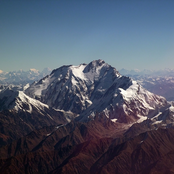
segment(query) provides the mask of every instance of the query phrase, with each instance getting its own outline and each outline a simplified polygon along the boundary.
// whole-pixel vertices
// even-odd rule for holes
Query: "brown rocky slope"
[[[51,173],[49,174],[58,173],[70,174],[75,173],[99,174],[125,173],[134,174],[139,173],[143,174],[152,173],[174,173],[174,167],[173,163],[174,159],[174,129],[172,128],[165,129],[159,128],[158,129],[142,133],[134,137],[126,136],[126,133],[122,136],[127,128],[120,124],[114,123],[102,115],[94,117],[96,118],[87,123],[78,123],[72,122],[64,126],[56,127],[46,127],[40,130],[34,131],[28,135],[18,140],[7,146],[2,147],[0,150],[1,161],[0,159],[0,173]]]

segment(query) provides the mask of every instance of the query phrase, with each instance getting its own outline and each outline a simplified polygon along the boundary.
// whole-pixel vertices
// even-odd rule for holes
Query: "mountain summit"
[[[88,64],[81,64],[78,66],[63,66],[57,69],[53,70],[51,74],[42,79],[38,82],[33,84],[26,90],[26,94],[56,109],[61,109],[66,111],[70,111],[74,113],[79,115],[78,119],[85,120],[89,117],[94,116],[96,112],[104,112],[106,116],[114,121],[123,122],[133,122],[137,120],[143,120],[151,116],[156,113],[157,114],[161,107],[165,107],[167,105],[167,101],[163,97],[155,95],[149,92],[143,88],[135,81],[130,78],[125,76],[121,76],[117,70],[103,61],[99,59],[93,61]]]

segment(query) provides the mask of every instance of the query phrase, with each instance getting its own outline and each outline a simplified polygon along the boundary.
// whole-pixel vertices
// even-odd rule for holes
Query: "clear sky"
[[[81,63],[88,63],[93,60],[97,59],[101,59],[118,69],[124,68],[127,69],[153,69],[174,68],[174,0],[24,0],[0,0],[0,69],[4,71],[9,71],[22,69],[27,70],[34,68],[40,70],[46,67],[53,69],[57,68],[63,65],[70,65],[68,64],[78,65]]]

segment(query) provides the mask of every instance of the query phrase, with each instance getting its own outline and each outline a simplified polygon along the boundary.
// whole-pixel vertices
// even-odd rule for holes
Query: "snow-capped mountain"
[[[174,133],[174,103],[165,101],[166,99],[150,92],[145,89],[136,81],[128,77],[120,75],[116,69],[101,60],[95,60],[88,64],[82,64],[78,66],[64,66],[57,69],[39,81],[24,87],[20,86],[16,87],[12,85],[7,87],[1,86],[0,96],[0,173],[69,173],[67,172],[76,173],[113,173],[117,170],[117,173],[172,173],[173,169]],[[74,118],[71,122],[71,118]]]
[[[166,100],[163,97],[155,95],[149,92],[142,87],[135,81],[130,78],[125,76],[121,76],[117,70],[103,61],[104,60],[95,60],[88,64],[82,64],[78,66],[63,66],[55,70],[49,75],[42,79],[38,82],[31,85],[25,92],[29,96],[39,100],[44,103],[54,108],[72,112],[78,114],[80,120],[86,120],[90,116],[94,116],[96,112],[104,112],[108,117],[114,121],[123,122],[132,122],[136,120],[142,120],[152,116],[155,113],[159,111],[161,107],[164,107],[168,105]]]
[[[76,113],[80,114],[79,113],[84,110],[88,107],[96,100],[101,97],[101,96],[110,85],[120,74],[113,68],[107,64],[100,60],[98,61],[94,61],[87,65],[86,64],[82,64],[78,66],[64,66],[59,68],[55,70],[48,76],[42,79],[37,83],[32,84],[26,91],[26,94],[34,98],[38,99],[52,107],[61,109],[66,110],[71,110]],[[68,99],[68,104],[67,102]]]

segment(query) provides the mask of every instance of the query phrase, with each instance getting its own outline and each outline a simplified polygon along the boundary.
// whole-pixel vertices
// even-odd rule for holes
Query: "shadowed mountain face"
[[[44,103],[54,108],[72,112],[79,115],[78,121],[84,121],[88,120],[89,115],[94,116],[96,112],[104,112],[110,119],[114,119],[119,122],[123,122],[128,123],[133,122],[137,120],[141,120],[145,119],[150,116],[161,108],[167,106],[167,101],[162,97],[153,94],[149,92],[143,88],[135,81],[128,77],[120,75],[117,70],[101,60],[95,60],[88,64],[82,64],[78,66],[64,66],[59,68],[55,70],[48,76],[42,79],[38,83],[34,83],[24,92],[29,96],[39,100]]]
[[[9,143],[27,134],[33,130],[43,128],[41,127],[47,126],[63,124],[65,124],[68,122],[67,117],[68,113],[61,111],[55,110],[47,105],[44,104],[36,100],[31,98],[26,95],[21,91],[14,91],[10,89],[7,89],[0,93],[0,111],[1,109],[0,116],[0,147]]]
[[[134,174],[139,173],[172,173],[174,169],[173,163],[174,157],[174,128],[152,130],[152,131],[145,132],[133,137],[123,136],[127,125],[114,123],[104,116],[100,115],[95,117],[95,119],[87,123],[79,123],[71,122],[65,126],[57,127],[48,127],[32,132],[28,135],[14,142],[10,145],[2,147],[0,150],[1,157],[0,166],[0,173],[51,173],[49,174],[57,173],[89,173],[94,174],[98,173],[103,174],[118,173],[130,173]]]
[[[101,60],[97,60],[87,64],[82,64],[78,66],[64,66],[55,70],[49,75],[39,81],[34,83],[24,91],[14,90],[10,87],[2,90],[0,94],[0,173],[4,174],[33,173],[51,174],[58,173],[66,174],[68,173],[104,174],[121,173],[137,174],[160,173],[173,173],[174,169],[173,165],[174,155],[174,131],[173,127],[174,117],[174,106],[168,103],[165,98],[161,97],[149,92],[131,78],[120,75],[117,70]]]
[[[66,120],[63,112],[56,112],[53,110],[47,110],[46,113],[50,113],[48,114],[54,115],[53,119],[48,118],[50,117],[44,116],[37,111],[33,111],[32,114],[25,112],[16,113],[14,112],[4,111],[0,113],[0,147],[12,142],[12,141],[17,139],[23,136],[36,129],[39,129],[45,126],[58,125],[67,123],[67,120]]]

